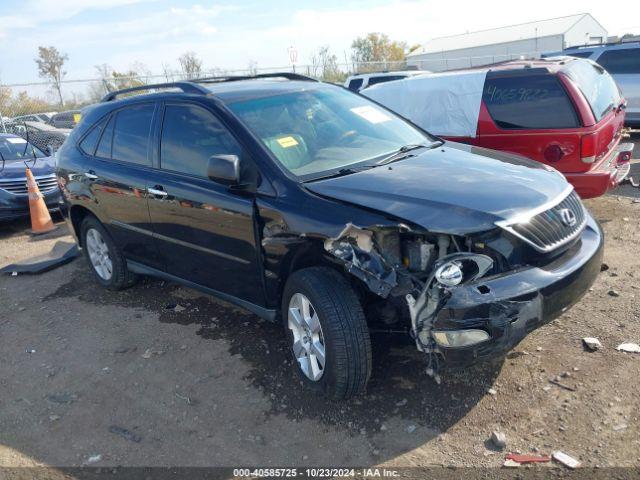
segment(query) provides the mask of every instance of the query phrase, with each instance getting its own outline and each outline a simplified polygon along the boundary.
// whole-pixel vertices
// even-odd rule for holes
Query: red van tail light
[[[596,159],[596,134],[592,133],[593,134],[587,134],[582,136],[581,141],[581,158],[582,162],[587,163],[593,163]]]
[[[551,162],[556,162],[560,160],[564,156],[564,152],[559,145],[549,145],[544,151],[544,157],[546,161]]]

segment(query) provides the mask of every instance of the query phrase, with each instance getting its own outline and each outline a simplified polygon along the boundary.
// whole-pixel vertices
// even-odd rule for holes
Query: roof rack
[[[637,43],[640,43],[640,40],[618,40],[620,41],[609,42],[605,42],[590,44],[581,45],[577,45],[565,48],[563,51],[578,49],[585,49],[597,47],[609,46],[613,46]]]
[[[315,82],[319,82],[319,80],[309,76],[291,72],[278,72],[276,73],[268,73],[243,76],[218,76],[198,78],[190,80],[191,82],[198,83],[228,82],[254,79],[277,78],[284,78],[288,80],[294,80]]]
[[[207,89],[189,82],[169,82],[171,83],[166,83],[143,85],[119,90],[109,93],[102,98],[101,102],[108,102],[116,99],[120,95],[133,92],[163,88],[176,88],[181,89],[184,93],[207,94],[211,93]]]

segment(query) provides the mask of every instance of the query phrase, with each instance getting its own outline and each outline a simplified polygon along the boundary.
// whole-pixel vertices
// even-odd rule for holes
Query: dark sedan
[[[0,220],[8,220],[23,217],[29,215],[29,204],[27,192],[26,167],[30,168],[38,185],[47,206],[51,210],[60,210],[61,196],[55,173],[55,163],[54,158],[49,156],[19,136],[11,134],[0,134]]]

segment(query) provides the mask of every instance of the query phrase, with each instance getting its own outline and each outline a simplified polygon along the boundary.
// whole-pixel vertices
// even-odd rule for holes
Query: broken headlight
[[[446,287],[453,287],[462,283],[471,282],[481,277],[490,270],[493,264],[493,260],[486,255],[462,252],[451,254],[435,263],[435,271],[432,275],[438,283]]]
[[[444,264],[438,268],[435,273],[435,277],[438,282],[446,286],[453,286],[457,285],[461,283],[464,277],[463,271],[459,262],[453,261]]]

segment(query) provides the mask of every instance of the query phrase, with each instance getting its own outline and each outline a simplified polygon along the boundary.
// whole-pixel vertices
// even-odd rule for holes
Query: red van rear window
[[[555,75],[544,73],[533,73],[529,74],[520,72],[515,75],[498,72],[494,73],[490,72],[487,76],[483,93],[483,100],[491,116],[499,128],[508,129],[545,129],[574,128],[579,126],[578,118],[573,105],[566,92]]]

